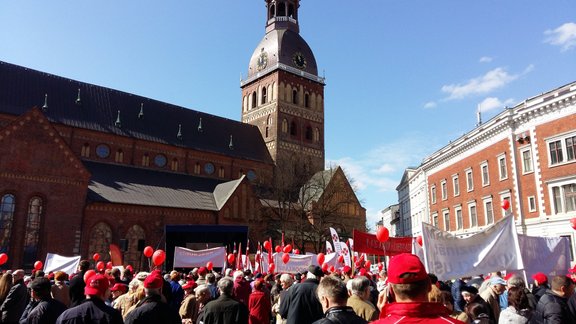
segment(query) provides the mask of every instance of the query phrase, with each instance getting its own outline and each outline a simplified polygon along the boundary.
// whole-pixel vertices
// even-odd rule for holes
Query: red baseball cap
[[[389,263],[388,274],[388,282],[395,284],[405,284],[423,280],[428,278],[428,275],[424,266],[420,260],[416,255],[408,253],[403,253],[392,257]],[[412,274],[409,276],[402,277],[407,274]]]
[[[184,289],[193,289],[197,287],[197,285],[194,280],[189,280],[186,284],[181,287]]]
[[[113,291],[111,292],[116,291],[120,291],[124,293],[127,292],[127,286],[125,284],[119,283],[115,283],[113,287],[109,290]]]
[[[109,287],[109,279],[104,275],[100,274],[96,274],[87,279],[89,280],[88,281],[84,290],[85,295],[102,295],[106,292]]]
[[[547,283],[548,280],[546,275],[540,271],[532,276],[532,279],[536,280],[540,284],[542,284]]]
[[[144,281],[144,287],[147,288],[158,289],[162,287],[163,285],[163,278],[159,275],[154,272],[149,275],[148,275]]]

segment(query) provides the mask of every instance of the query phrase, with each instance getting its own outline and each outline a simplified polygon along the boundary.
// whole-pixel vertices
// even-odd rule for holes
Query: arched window
[[[310,97],[308,93],[305,93],[304,98],[304,105],[306,108],[310,108]]]
[[[24,242],[24,266],[28,267],[33,265],[33,264],[37,259],[37,254],[39,239],[41,222],[41,218],[43,209],[43,200],[39,197],[33,197],[29,203],[26,227]]]
[[[319,128],[315,128],[314,131],[314,142],[319,142],[320,140],[320,132]]]
[[[285,3],[283,2],[279,2],[278,5],[278,10],[277,15],[280,16],[286,16],[286,10]]]
[[[131,265],[136,268],[141,268],[142,265],[140,263],[142,252],[138,250],[138,241],[145,241],[145,231],[140,225],[134,225],[130,227],[126,234],[126,238],[128,243],[127,248],[124,254],[124,263]]]
[[[308,126],[307,125],[306,130],[305,136],[306,140],[312,140],[313,136],[312,127]]]
[[[81,156],[84,157],[89,157],[90,155],[90,145],[87,143],[85,143],[82,147],[81,152]]]
[[[269,19],[273,17],[275,17],[275,5],[271,5],[270,10]]]
[[[252,101],[251,108],[255,108],[257,105],[257,95],[255,91],[252,94]]]
[[[297,131],[296,124],[293,120],[290,124],[290,135],[295,136],[297,135]]]
[[[272,116],[270,115],[267,116],[266,125],[269,126],[272,124]]]
[[[287,133],[288,131],[288,123],[286,119],[283,119],[282,122],[282,131],[283,133]]]
[[[267,89],[268,88],[264,87],[262,89],[261,104],[265,104],[267,101]]]
[[[293,89],[292,92],[292,101],[294,105],[298,105],[298,91],[295,89]]]
[[[2,197],[0,204],[0,252],[4,253],[8,252],[11,235],[12,223],[13,220],[16,201],[15,200],[15,196],[11,194],[7,194]]]
[[[109,261],[109,246],[112,241],[112,231],[109,225],[103,222],[99,222],[91,229],[89,241],[89,255],[93,255],[95,253],[99,253],[101,257],[101,261]]]

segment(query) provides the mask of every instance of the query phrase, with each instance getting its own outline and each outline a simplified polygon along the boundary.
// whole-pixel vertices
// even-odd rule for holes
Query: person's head
[[[211,272],[206,274],[206,282],[211,283],[209,284],[214,284],[216,282],[216,278],[214,274]]]
[[[366,277],[362,276],[353,279],[349,281],[350,285],[350,293],[359,297],[364,300],[367,300],[370,296],[370,282]]]
[[[23,280],[25,273],[23,269],[17,269],[19,270],[15,270],[12,274],[13,278],[13,283],[15,283],[21,280]]]
[[[207,285],[200,285],[194,290],[195,294],[195,297],[197,302],[204,304],[208,302],[211,298],[211,295],[209,289]]]
[[[562,297],[567,298],[569,297],[573,294],[574,290],[574,285],[573,281],[569,278],[565,276],[554,276],[551,283],[551,290],[558,295]]]
[[[315,279],[319,280],[324,276],[324,272],[323,271],[319,266],[311,265],[310,265],[307,272],[306,277],[308,279]]]
[[[507,285],[506,281],[500,277],[496,276],[490,278],[490,289],[492,289],[497,295],[501,295],[506,289],[506,285]]]
[[[119,283],[115,283],[113,287],[110,289],[112,296],[113,299],[115,299],[124,294],[127,292],[128,288],[125,284]]]
[[[225,277],[231,277],[232,275],[232,271],[234,271],[230,268],[227,268],[225,271]]]
[[[475,298],[478,293],[478,289],[476,287],[472,286],[462,286],[461,289],[461,294],[466,303],[469,304]]]
[[[521,276],[517,275],[512,275],[507,281],[507,288],[515,287],[522,288],[522,289],[526,288],[526,285],[524,280]]]
[[[180,279],[180,273],[174,270],[170,272],[170,280],[173,281],[178,282]]]
[[[90,267],[90,261],[86,260],[81,260],[79,263],[78,270],[83,273],[87,271]]]
[[[236,280],[240,280],[237,278],[243,278],[244,276],[244,272],[240,270],[238,270],[233,273],[233,279]]]
[[[125,268],[122,273],[122,277],[125,279],[127,279],[131,280],[133,276],[133,274],[131,270],[131,268]]]
[[[162,277],[159,272],[160,271],[152,271],[154,272],[150,273],[144,281],[143,285],[145,289],[145,292],[146,296],[159,295],[161,295],[162,288],[164,283],[164,281]]]
[[[43,300],[51,298],[51,284],[49,279],[42,277],[37,277],[31,282],[29,286],[32,298],[36,300]]]
[[[530,308],[528,296],[525,292],[524,288],[520,287],[513,286],[508,288],[508,302],[510,306],[512,306],[517,310],[521,310]]]
[[[385,281],[387,279],[388,275],[387,276],[387,271],[383,270],[382,269],[379,273],[379,280]]]
[[[347,288],[343,281],[333,276],[328,276],[323,278],[320,282],[318,286],[317,291],[318,298],[323,308],[324,312],[331,307],[338,306],[346,306],[348,297]]]
[[[61,271],[57,271],[54,276],[54,280],[57,281],[65,281],[67,278],[67,274],[65,272]]]
[[[232,292],[233,290],[234,284],[233,280],[227,277],[225,277],[220,280],[217,285],[221,295],[232,296]]]
[[[143,282],[142,281],[135,278],[133,279],[132,279],[128,285],[128,291],[132,293],[136,291],[139,288],[137,287],[143,286]]]
[[[542,286],[547,284],[548,283],[548,279],[546,275],[540,271],[532,276],[532,279],[534,279],[534,285],[537,286]]]
[[[290,274],[285,273],[281,275],[279,281],[280,279],[280,284],[283,290],[285,290],[289,288],[293,284],[294,280],[290,275]]]
[[[206,274],[207,276],[208,271],[206,267],[201,267],[199,268],[197,273],[200,278],[205,278]]]
[[[110,275],[114,277],[116,280],[120,278],[121,272],[119,268],[112,268],[110,271]]]
[[[256,291],[263,291],[265,286],[263,279],[255,279],[253,283],[253,290]]]
[[[84,291],[85,295],[91,298],[95,298],[103,300],[107,299],[110,293],[109,285],[109,281],[107,277],[101,274],[95,274],[88,278]]]
[[[479,303],[475,302],[474,302],[467,305],[466,304],[465,311],[467,315],[468,315],[471,320],[476,320],[484,318],[489,319],[490,310],[486,307],[486,304]]]
[[[252,271],[249,269],[245,269],[244,272],[244,277],[249,278],[253,277],[252,276]]]
[[[428,301],[428,293],[431,289],[431,285],[430,280],[424,266],[416,254],[402,253],[391,258],[388,270],[388,282],[390,283],[397,302],[424,302]]]
[[[451,293],[447,291],[440,291],[439,300],[440,304],[441,303],[452,312],[454,311],[453,297]]]

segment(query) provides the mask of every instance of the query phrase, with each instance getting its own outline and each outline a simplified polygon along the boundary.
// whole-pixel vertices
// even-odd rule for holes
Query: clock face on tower
[[[267,66],[268,61],[268,57],[266,52],[264,50],[259,56],[257,62],[257,67],[259,71],[263,69]]]
[[[306,60],[302,53],[300,52],[295,52],[292,57],[294,63],[297,67],[301,69],[305,69],[307,64]]]

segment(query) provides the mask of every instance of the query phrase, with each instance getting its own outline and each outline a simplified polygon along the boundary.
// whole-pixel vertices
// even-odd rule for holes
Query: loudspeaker
[[[142,252],[144,250],[145,246],[145,240],[141,239],[139,239],[138,242],[138,251]]]
[[[119,243],[120,250],[124,252],[128,250],[128,240],[126,239],[121,239],[120,238]]]

